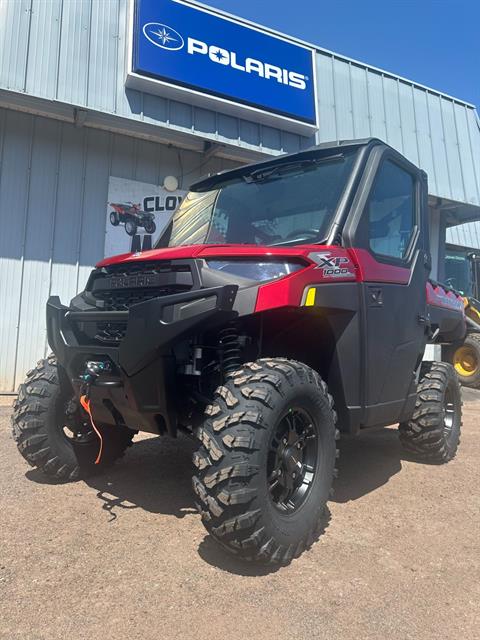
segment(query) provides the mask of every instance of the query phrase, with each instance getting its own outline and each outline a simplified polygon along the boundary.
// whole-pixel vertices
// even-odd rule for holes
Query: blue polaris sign
[[[136,0],[133,29],[132,72],[138,77],[148,78],[210,96],[282,116],[312,126],[316,126],[316,115],[313,58],[312,50],[279,37],[200,8],[174,0]]]

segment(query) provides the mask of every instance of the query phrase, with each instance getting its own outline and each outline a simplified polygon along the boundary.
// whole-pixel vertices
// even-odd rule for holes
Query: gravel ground
[[[466,392],[462,444],[458,457],[446,467],[429,466],[408,460],[399,446],[395,428],[379,431],[341,442],[340,474],[334,501],[330,503],[331,521],[323,537],[312,549],[289,566],[275,571],[241,564],[224,554],[207,535],[194,508],[190,485],[192,441],[140,438],[111,472],[88,481],[66,485],[50,484],[18,455],[10,435],[8,406],[0,407],[0,638],[41,640],[197,638],[243,638],[408,639],[479,638],[480,603],[480,449],[479,440],[480,393]]]

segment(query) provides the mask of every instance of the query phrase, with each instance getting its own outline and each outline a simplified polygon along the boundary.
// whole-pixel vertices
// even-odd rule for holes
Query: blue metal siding
[[[76,129],[72,124],[0,108],[0,229],[4,230],[0,235],[0,299],[2,303],[2,315],[0,325],[0,391],[13,391],[35,361],[47,352],[44,313],[45,302],[50,294],[58,294],[65,303],[83,287],[92,267],[103,255],[109,175],[161,185],[166,175],[177,175],[184,187],[207,173],[232,168],[235,162],[213,157],[207,163],[201,154],[174,149],[168,146],[85,127]]]
[[[480,130],[475,110],[470,106],[395,76],[319,49],[316,64],[320,127],[316,136],[309,139],[270,127],[125,88],[128,0],[48,0],[0,0],[4,28],[0,32],[0,87],[64,102],[183,133],[193,134],[213,141],[268,154],[296,151],[313,143],[374,135],[384,139],[428,172],[431,194],[480,206]]]

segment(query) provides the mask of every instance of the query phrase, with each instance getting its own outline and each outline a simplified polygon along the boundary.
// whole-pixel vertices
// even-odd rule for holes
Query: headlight
[[[298,262],[273,261],[261,262],[257,260],[231,260],[227,261],[215,260],[207,260],[208,267],[212,269],[260,282],[263,281],[274,280],[285,276],[305,268],[306,265]]]

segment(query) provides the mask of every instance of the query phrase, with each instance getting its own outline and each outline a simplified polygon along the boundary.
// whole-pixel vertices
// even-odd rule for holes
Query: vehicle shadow
[[[191,456],[197,447],[196,441],[181,435],[178,439],[156,437],[138,440],[127,450],[125,457],[109,468],[90,475],[82,480],[96,491],[96,495],[102,504],[102,509],[108,513],[110,521],[116,519],[122,510],[133,509],[142,509],[149,512],[170,515],[180,518],[196,513],[193,492],[191,486],[191,478],[194,472]],[[32,481],[47,484],[57,484],[57,481],[48,478],[36,470],[30,470],[25,475]]]
[[[191,486],[191,477],[195,471],[191,459],[197,446],[195,441],[183,435],[177,439],[161,438],[140,439],[128,450],[125,458],[110,469],[86,478],[86,484],[96,490],[96,495],[111,521],[115,519],[126,509],[142,509],[152,513],[166,514],[181,518],[191,514],[196,514],[195,499]],[[396,429],[380,429],[352,438],[343,438],[340,443],[340,455],[337,465],[340,474],[334,485],[335,492],[331,502],[343,503],[358,499],[388,482],[390,478],[401,470],[401,461],[407,458],[399,443]],[[205,562],[230,573],[249,576],[266,575],[279,569],[279,567],[245,563],[226,552],[210,535],[206,535],[197,551]],[[30,470],[25,474],[31,481],[48,484],[53,482],[35,470]],[[324,524],[327,528],[329,519],[329,513]]]
[[[345,437],[339,442],[338,477],[334,485],[333,502],[344,503],[358,499],[377,489],[388,482],[390,478],[401,471],[402,461],[411,459],[401,446],[396,428],[381,428],[366,432],[356,437],[349,438]]]
[[[182,435],[175,439],[158,437],[139,440],[128,450],[124,459],[116,463],[109,471],[86,478],[86,483],[97,490],[97,496],[102,502],[102,508],[110,514],[111,519],[116,519],[119,510],[140,508],[149,512],[170,515],[180,518],[197,513],[192,488],[191,479],[194,472],[192,456],[198,445],[190,438]]]

